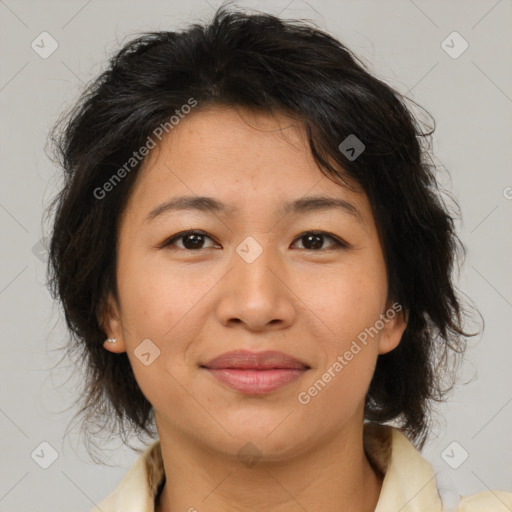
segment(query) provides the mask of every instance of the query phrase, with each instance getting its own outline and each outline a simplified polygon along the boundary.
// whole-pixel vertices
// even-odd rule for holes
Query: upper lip
[[[207,362],[201,366],[212,369],[255,369],[259,370],[272,369],[309,369],[308,365],[291,356],[281,352],[275,351],[270,351],[254,352],[246,350],[238,350],[224,353]]]

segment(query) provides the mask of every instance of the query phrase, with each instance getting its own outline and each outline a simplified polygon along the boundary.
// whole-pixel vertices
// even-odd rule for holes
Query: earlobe
[[[105,349],[111,352],[116,353],[121,353],[126,351],[126,348],[124,343],[122,339],[114,338],[108,338],[104,341],[103,345]]]
[[[385,325],[381,332],[379,343],[379,354],[384,354],[392,351],[398,346],[402,338],[404,332],[407,326],[407,312],[401,309],[397,311],[394,307],[387,310],[383,316],[387,317],[387,322],[384,321]],[[393,317],[390,311],[394,312]]]
[[[122,335],[122,328],[116,303],[110,292],[107,299],[99,315],[99,323],[102,329],[108,336],[103,343],[105,349],[113,353],[121,353],[126,351],[126,347]]]

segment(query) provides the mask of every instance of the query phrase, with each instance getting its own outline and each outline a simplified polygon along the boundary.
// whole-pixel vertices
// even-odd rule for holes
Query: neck
[[[249,468],[232,457],[228,457],[201,446],[185,435],[159,428],[166,481],[155,512],[193,511],[216,512],[254,511],[289,512],[321,510],[325,512],[370,512],[374,511],[381,491],[383,476],[374,469],[366,457],[363,448],[362,423],[357,427],[350,426],[332,438],[314,446],[309,450],[287,460],[267,460],[263,458]]]

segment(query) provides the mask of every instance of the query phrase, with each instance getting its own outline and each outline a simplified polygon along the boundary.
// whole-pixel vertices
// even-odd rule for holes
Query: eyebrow
[[[174,211],[195,210],[209,213],[230,215],[239,210],[232,206],[227,205],[211,197],[203,196],[180,196],[171,199],[157,206],[151,210],[144,220],[144,223],[148,223],[162,214]],[[333,209],[340,209],[354,217],[360,224],[365,224],[364,216],[356,206],[348,201],[338,198],[323,196],[308,196],[289,202],[284,203],[281,209],[281,213],[285,215],[291,212],[302,214],[310,212],[323,211]]]

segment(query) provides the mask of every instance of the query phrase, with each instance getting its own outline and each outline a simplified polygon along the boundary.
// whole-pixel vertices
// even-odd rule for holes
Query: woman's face
[[[276,460],[301,453],[352,426],[362,427],[364,402],[378,355],[396,348],[405,327],[397,308],[386,302],[388,286],[384,258],[368,198],[364,193],[354,193],[325,177],[316,166],[301,128],[285,116],[272,117],[243,109],[216,109],[190,113],[149,153],[120,222],[117,267],[119,301],[108,320],[107,334],[120,340],[104,346],[110,351],[127,353],[140,388],[153,406],[160,436],[184,436],[207,449],[234,455],[249,441],[265,456]],[[243,350],[245,355],[274,350],[286,356],[259,360],[235,356],[220,361],[215,370],[211,361],[224,353]],[[196,203],[183,200],[174,208],[158,208],[185,195]],[[320,197],[338,201],[338,207],[308,200]],[[189,229],[197,233],[169,239]]]

